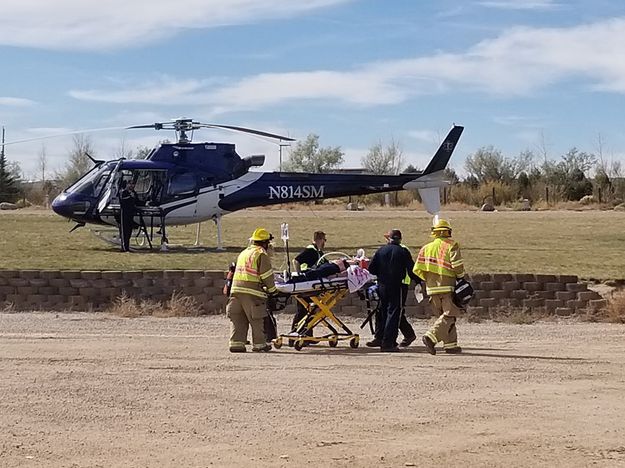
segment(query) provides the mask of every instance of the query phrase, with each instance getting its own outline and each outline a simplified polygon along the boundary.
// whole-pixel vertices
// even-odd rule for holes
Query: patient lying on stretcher
[[[358,260],[342,259],[326,263],[314,269],[308,270],[304,273],[293,277],[284,282],[278,277],[275,284],[278,290],[283,293],[290,294],[308,291],[319,291],[323,290],[327,287],[343,287],[348,289],[351,294],[361,289],[365,285],[375,281],[375,276],[360,266]]]
[[[299,275],[293,276],[286,283],[297,283],[317,280],[340,274],[346,272],[350,265],[356,265],[355,261],[344,259],[338,259],[321,265],[316,268],[307,270]]]

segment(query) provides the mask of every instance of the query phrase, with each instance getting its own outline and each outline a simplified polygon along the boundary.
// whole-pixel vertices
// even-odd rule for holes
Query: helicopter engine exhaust
[[[259,167],[264,165],[265,159],[265,155],[254,155],[243,158],[243,160],[248,168],[253,167]]]

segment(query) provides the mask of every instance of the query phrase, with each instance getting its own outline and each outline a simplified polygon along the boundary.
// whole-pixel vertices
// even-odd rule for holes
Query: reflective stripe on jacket
[[[410,285],[411,283],[411,279],[408,272],[402,282],[402,284],[406,285]],[[410,249],[405,245],[404,244],[400,244],[401,247],[405,249],[410,253]]]
[[[263,298],[267,298],[267,294],[271,294],[277,291],[274,281],[273,270],[269,257],[264,249],[257,245],[252,245],[241,252],[238,257],[232,282],[231,295],[247,294]]]
[[[440,237],[421,247],[413,272],[418,276],[425,280],[427,295],[450,293],[454,291],[456,277],[457,278],[463,277],[465,273],[462,259],[458,243],[449,238]]]
[[[315,251],[317,255],[317,259],[315,263],[311,265],[304,263],[300,263],[300,271],[304,271],[310,268],[313,268],[328,262],[327,258],[323,258],[324,252],[317,248],[316,244],[309,244],[304,250],[311,249]]]

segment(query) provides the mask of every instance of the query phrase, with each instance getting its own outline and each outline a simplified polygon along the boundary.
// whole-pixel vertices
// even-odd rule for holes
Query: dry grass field
[[[625,427],[623,423],[625,375],[624,325],[554,321],[523,325],[487,322],[477,324],[461,321],[458,332],[466,354],[429,356],[421,346],[413,346],[399,354],[388,355],[369,348],[314,346],[298,352],[286,347],[267,354],[230,354],[227,350],[227,320],[220,317],[126,319],[105,314],[0,313],[0,466],[13,467],[386,467],[586,467],[611,468],[625,465]],[[423,331],[428,323],[416,320],[415,330]],[[281,331],[287,327],[286,316],[279,321]]]
[[[307,210],[249,210],[226,216],[223,221],[226,252],[215,252],[216,230],[212,222],[202,224],[201,239],[203,248],[173,248],[169,253],[147,252],[136,254],[122,254],[114,247],[96,238],[84,227],[68,235],[73,225],[48,211],[28,210],[17,212],[0,212],[0,269],[225,269],[245,244],[251,232],[261,225],[278,234],[281,222],[289,222],[291,236],[290,249],[295,252],[308,243],[310,234],[318,228],[328,232],[328,249],[353,253],[362,246],[371,254],[384,240],[381,234],[393,226],[404,231],[405,243],[414,251],[427,240],[431,218],[423,211],[381,211],[350,212],[311,207]],[[583,278],[608,279],[625,279],[625,212],[593,211],[496,212],[492,213],[453,211],[445,214],[455,227],[454,237],[461,243],[469,272],[526,272],[560,274],[576,274]],[[195,240],[195,226],[169,228],[170,243],[190,246]],[[275,267],[279,268],[285,257],[278,238]]]

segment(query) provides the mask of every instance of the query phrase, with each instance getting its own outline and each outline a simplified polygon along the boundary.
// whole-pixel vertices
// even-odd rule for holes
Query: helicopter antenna
[[[94,164],[97,167],[107,161],[102,160],[98,160],[94,158],[88,153],[85,151],[84,153]]]

